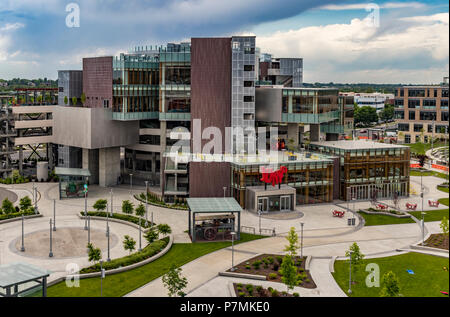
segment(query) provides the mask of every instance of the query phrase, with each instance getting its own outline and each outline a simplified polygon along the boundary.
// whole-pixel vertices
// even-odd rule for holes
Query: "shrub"
[[[268,291],[272,293],[273,289],[272,287],[268,287]]]
[[[263,287],[259,285],[260,286],[256,286],[256,291],[260,293],[263,291]]]
[[[286,296],[288,293],[286,291],[282,291],[282,295]]]
[[[252,263],[252,265],[255,269],[259,269],[261,262],[260,261],[256,261]]]
[[[283,257],[281,256],[276,256],[276,259],[279,264],[283,263],[282,262]]]
[[[128,200],[124,200],[122,203],[122,212],[126,214],[132,214],[134,209],[134,205]]]
[[[142,249],[142,251],[120,258],[111,260],[110,262],[104,262],[102,267],[106,270],[110,270],[140,262],[144,260],[153,256],[158,253],[167,246],[170,238],[167,237],[148,245]],[[85,273],[100,272],[100,266],[98,263],[94,265],[80,270],[80,273]]]
[[[141,202],[135,210],[135,212],[137,216],[141,216],[141,217],[145,215],[145,208],[143,204]]]
[[[5,214],[15,213],[15,211],[16,211],[12,202],[7,198],[5,198],[2,203],[2,209]]]
[[[237,283],[236,285],[237,287],[241,287],[242,289],[243,285],[242,283]]]
[[[271,293],[272,297],[279,297],[279,292],[275,289],[273,289]]]
[[[272,256],[271,258],[270,256],[265,259],[267,260],[269,264],[273,264],[274,260]]]
[[[250,265],[246,265],[245,268],[249,270],[251,269],[251,266]]]
[[[144,234],[144,237],[147,241],[150,244],[157,240],[159,237],[159,232],[152,227]]]
[[[293,294],[294,297],[299,297],[299,293],[295,292]]]
[[[279,264],[278,263],[274,263],[273,265],[273,269],[274,271],[278,271],[279,267]]]
[[[19,204],[21,210],[25,210],[32,206],[32,202],[30,198],[28,196],[24,196],[26,197],[21,198]]]
[[[126,215],[118,213],[114,213],[112,217],[113,218],[122,220],[134,223],[135,224],[139,224],[139,218],[131,215]],[[104,212],[100,212],[88,211],[88,215],[92,216],[105,217],[110,216],[108,213]],[[150,221],[146,227],[145,225],[145,221],[141,221],[141,226],[145,228],[151,227]],[[79,213],[82,214],[80,215],[84,216],[84,211],[83,211]]]
[[[158,226],[157,224],[157,229],[159,233],[163,235],[167,235],[171,233],[172,232],[171,227],[167,224],[159,224]]]
[[[97,211],[104,211],[106,209],[107,205],[107,200],[103,199],[98,199],[93,206],[93,208]]]
[[[272,279],[272,280],[277,278],[278,275],[275,273],[270,273],[268,277],[270,278],[268,279]]]
[[[245,297],[245,293],[243,292],[241,292],[237,295],[240,297]]]

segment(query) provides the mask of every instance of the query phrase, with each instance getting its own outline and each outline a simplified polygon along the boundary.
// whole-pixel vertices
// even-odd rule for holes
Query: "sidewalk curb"
[[[228,288],[230,295],[230,297],[237,297],[236,293],[234,289],[234,285],[233,287],[234,282],[228,282]]]
[[[20,217],[16,217],[8,219],[2,220],[0,221],[0,225],[6,223],[8,223],[16,221],[21,221],[22,218],[19,216]],[[24,216],[24,220],[36,218],[43,217],[43,214],[40,214],[36,215]]]
[[[410,248],[414,250],[432,251],[435,252],[444,253],[448,255],[449,253],[449,251],[447,250],[436,248],[424,246],[418,245],[410,245]]]
[[[219,276],[231,277],[240,278],[251,279],[258,280],[262,280],[266,281],[267,280],[265,276],[259,275],[248,274],[244,273],[226,272],[219,272]]]
[[[155,255],[141,262],[136,263],[123,267],[115,269],[105,271],[105,275],[111,275],[131,270],[147,264],[156,260],[164,255],[171,249],[173,242],[173,237],[171,234],[169,237],[169,241],[166,247],[161,251]],[[92,273],[78,274],[79,279],[98,277],[101,275],[101,272],[94,272]],[[47,283],[47,286],[51,286],[65,280],[69,277],[73,278],[73,275],[66,275]]]
[[[310,264],[313,257],[310,255],[308,255],[306,259],[305,266],[305,270],[309,271],[310,269]]]
[[[113,218],[110,217],[108,221],[113,222],[115,222],[130,226],[138,230],[139,230],[139,226],[131,222],[119,219]],[[94,216],[90,216],[91,219],[96,220],[102,220],[106,222],[108,218],[104,217]],[[150,230],[150,228],[146,228],[146,229],[141,226],[141,229],[142,233],[145,233]],[[85,216],[78,214],[78,217],[83,220],[85,219]]]
[[[332,257],[329,263],[329,267],[330,273],[334,273],[334,264],[336,260],[337,256],[332,256]]]

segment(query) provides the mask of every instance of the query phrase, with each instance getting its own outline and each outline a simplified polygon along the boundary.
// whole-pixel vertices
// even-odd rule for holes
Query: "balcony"
[[[124,121],[131,121],[149,119],[157,119],[159,116],[159,112],[113,112],[112,114],[112,118],[113,120]]]

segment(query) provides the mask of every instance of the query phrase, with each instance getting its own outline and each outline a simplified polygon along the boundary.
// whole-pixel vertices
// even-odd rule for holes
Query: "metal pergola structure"
[[[209,218],[214,219],[224,218],[224,214],[228,214],[228,218],[233,220],[233,226],[232,230],[237,232],[237,240],[240,240],[240,217],[242,209],[238,202],[232,197],[225,197],[221,198],[187,198],[188,210],[188,215],[189,235],[191,236],[192,242],[196,242],[196,236],[195,223],[197,214],[216,214],[217,216],[212,216],[208,217],[202,216],[198,216],[201,220]],[[236,215],[237,217],[237,231],[236,228]]]
[[[42,296],[47,297],[47,278],[51,272],[45,269],[27,263],[17,262],[13,263],[0,265],[0,296],[7,297],[17,297],[20,295],[31,292],[38,287],[42,286]]]

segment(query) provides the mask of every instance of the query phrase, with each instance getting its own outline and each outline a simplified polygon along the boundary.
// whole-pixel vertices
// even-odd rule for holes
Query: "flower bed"
[[[128,215],[117,213],[113,213],[113,216],[109,215],[110,218],[112,218],[127,221],[138,225],[139,223],[139,217],[131,216],[133,215]],[[107,212],[87,211],[88,216],[107,217]],[[141,219],[141,226],[144,228],[150,228],[151,226],[151,221],[148,221],[148,225],[146,227],[145,224],[145,219]],[[85,214],[83,210],[82,212],[80,212],[81,216],[85,216]]]
[[[0,214],[0,221],[3,220],[14,218],[17,218],[22,216],[22,212],[15,212],[13,213],[4,213]],[[24,212],[23,211],[24,216],[27,216],[36,215],[36,214],[33,207],[32,207]]]
[[[364,209],[360,209],[359,212],[361,212],[369,214],[381,214],[389,216],[391,216],[399,218],[409,218],[410,216],[409,214],[405,214],[399,211],[391,209],[385,211],[372,208],[369,208],[365,210]]]
[[[449,236],[442,233],[438,234],[431,234],[429,238],[425,241],[425,245],[429,247],[442,249],[449,250]]]
[[[282,282],[281,275],[279,271],[281,267],[282,260],[285,256],[268,254],[263,254],[250,259],[239,264],[235,268],[234,273],[239,273],[265,276],[267,280],[275,282]],[[301,282],[298,286],[306,288],[317,288],[308,270],[305,270],[306,257],[301,258],[298,256],[294,257],[294,262],[297,267],[297,271],[301,278]],[[231,269],[227,271],[227,272],[231,272]]]
[[[165,248],[169,241],[169,236],[154,242],[150,244],[143,248],[141,252],[136,252],[127,256],[120,258],[111,260],[110,262],[103,262],[103,268],[106,270],[110,270],[115,269],[126,266],[143,261],[155,255],[161,251]],[[100,271],[100,265],[101,264],[97,263],[89,267],[80,270],[80,274],[98,272]]]
[[[261,286],[257,286],[250,284],[233,283],[233,287],[237,297],[299,297],[298,293],[289,294],[288,292],[284,291],[281,292],[270,287],[266,289]]]
[[[147,200],[147,202],[148,204],[161,207],[166,208],[178,210],[188,210],[188,208],[183,205],[179,205],[175,204],[174,205],[168,204],[162,201],[155,199],[150,199],[152,200]],[[146,202],[145,195],[146,194],[142,193],[138,195],[136,194],[135,193],[134,198],[144,203]]]

